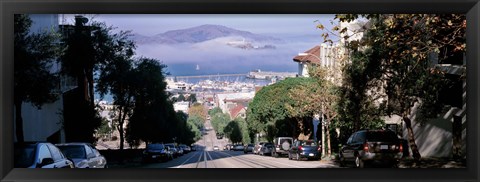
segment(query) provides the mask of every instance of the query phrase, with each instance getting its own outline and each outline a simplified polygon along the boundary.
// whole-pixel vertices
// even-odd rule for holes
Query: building
[[[457,55],[450,59],[439,62],[437,57],[432,55],[432,67],[438,67],[446,73],[446,77],[452,81],[449,89],[440,94],[439,98],[446,106],[438,118],[432,119],[425,123],[416,122],[416,117],[419,113],[418,107],[418,103],[413,107],[410,116],[417,146],[418,146],[420,154],[424,157],[451,157],[466,156],[466,109],[466,81],[464,77],[466,68],[465,65],[466,60],[465,55]],[[322,45],[316,46],[293,58],[293,61],[298,62],[299,67],[298,72],[299,76],[309,77],[308,66],[312,64],[317,64],[332,69],[337,68],[349,63],[344,56],[346,52],[342,45],[344,45],[350,41],[362,39],[363,31],[370,25],[366,22],[355,21],[348,23],[342,23],[341,27],[347,27],[350,29],[346,33],[352,36],[347,40],[342,40],[338,43],[331,46]],[[403,139],[408,139],[408,133],[401,117],[397,115],[383,116],[386,126],[393,126]],[[341,71],[335,70],[329,73],[338,74],[329,76],[334,79],[334,83],[341,83]]]
[[[58,95],[58,99],[52,103],[44,104],[41,109],[38,109],[30,103],[22,103],[22,113],[24,137],[24,141],[46,141],[56,143],[65,142],[65,134],[63,122],[63,107],[64,101],[62,95],[66,92],[76,87],[73,79],[64,76],[58,84],[58,90],[56,91]],[[29,18],[33,21],[29,31],[39,33],[54,30],[58,30],[59,26],[59,16],[55,14],[31,14]],[[62,66],[58,63],[54,62],[51,68],[51,72],[58,72]]]
[[[182,111],[184,113],[188,114],[188,111],[190,106],[190,102],[186,101],[182,101],[180,102],[176,102],[173,104],[175,112]]]

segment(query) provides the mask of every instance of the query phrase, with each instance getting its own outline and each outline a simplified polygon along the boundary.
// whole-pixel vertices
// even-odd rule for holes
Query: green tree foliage
[[[311,124],[313,113],[310,111],[305,110],[296,102],[296,98],[292,98],[292,90],[301,86],[305,86],[313,84],[319,84],[310,78],[300,78],[288,78],[275,84],[264,87],[256,94],[247,111],[247,118],[248,128],[251,133],[255,133],[266,132],[268,140],[272,140],[276,136],[291,136],[295,138],[301,134],[310,135],[313,128]],[[279,128],[280,126],[284,128]]]
[[[229,138],[232,143],[242,143],[247,144],[251,142],[251,138],[250,138],[248,129],[247,124],[245,120],[241,118],[235,118],[235,119],[231,121],[225,126],[224,131],[226,137]]]
[[[29,102],[40,110],[45,103],[50,103],[56,100],[58,96],[53,92],[58,88],[59,78],[57,74],[52,72],[51,65],[63,50],[58,46],[59,38],[57,32],[30,33],[30,29],[32,22],[28,15],[22,14],[14,14],[14,89],[15,121],[17,142],[24,142],[22,107],[23,102]]]
[[[217,133],[224,134],[224,129],[227,125],[230,120],[230,116],[228,114],[222,113],[216,113],[216,114],[212,116],[211,121],[212,126]]]
[[[164,142],[171,141],[175,137],[179,137],[176,132],[171,128],[176,128],[177,118],[172,103],[168,100],[168,96],[165,91],[166,87],[166,83],[164,81],[164,71],[165,66],[158,61],[153,59],[144,58],[140,58],[137,63],[133,73],[134,83],[133,81],[135,106],[127,127],[129,128],[127,135],[135,136],[135,139],[147,142]]]
[[[420,116],[416,118],[421,122],[437,117],[443,107],[438,94],[447,84],[444,73],[432,66],[432,61],[436,59],[440,63],[454,59],[460,59],[466,49],[465,35],[466,25],[466,18],[464,14],[412,14],[374,15],[336,15],[336,19],[343,22],[350,22],[356,19],[363,18],[369,20],[369,28],[361,40],[351,42],[349,48],[352,53],[352,65],[349,72],[353,84],[362,84],[366,87],[360,91],[373,91],[373,95],[379,97],[365,100],[369,102],[374,102],[387,97],[379,108],[386,115],[396,114],[402,117],[408,132],[409,142],[415,159],[419,161],[420,157],[411,125],[411,112],[414,105],[418,103]],[[361,97],[366,94],[362,92],[359,98],[350,92],[350,100],[344,103],[352,105],[360,104]],[[347,28],[333,27],[342,32],[346,32]]]
[[[190,115],[187,120],[188,122],[193,124],[193,126],[199,130],[200,130],[204,127],[204,123],[205,123],[202,117],[197,115]]]
[[[218,113],[222,113],[224,112],[220,109],[222,108],[216,107],[208,111],[208,113],[211,117],[212,116]]]
[[[196,94],[190,94],[186,100],[192,103],[196,103],[197,101],[197,99]]]
[[[186,99],[184,95],[182,94],[180,94],[177,99],[177,101],[185,101]]]
[[[134,107],[134,95],[135,88],[133,87],[134,83],[134,76],[133,59],[132,59],[134,47],[133,42],[128,39],[129,35],[128,32],[121,31],[120,33],[111,35],[106,39],[110,41],[108,43],[114,51],[114,52],[108,60],[105,60],[105,64],[99,65],[100,69],[100,73],[97,79],[97,83],[96,88],[101,97],[107,94],[112,95],[114,107],[111,116],[113,119],[114,126],[120,134],[120,150],[124,148],[123,144],[125,131],[124,126],[125,121],[132,115],[132,111]],[[109,35],[107,30],[109,29],[103,28],[104,34]],[[133,142],[133,140],[129,140],[131,144],[138,144],[138,142]]]

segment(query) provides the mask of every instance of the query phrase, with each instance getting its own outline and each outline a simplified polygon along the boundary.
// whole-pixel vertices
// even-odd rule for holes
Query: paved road
[[[191,152],[173,160],[167,162],[163,162],[147,164],[143,164],[140,168],[334,168],[339,167],[332,163],[322,162],[317,160],[315,161],[298,161],[290,160],[286,157],[280,158],[276,158],[269,156],[261,156],[250,153],[246,154],[242,151],[222,151],[223,147],[228,143],[226,138],[217,139],[214,131],[209,120],[205,124],[207,134],[200,140],[196,144],[200,146],[198,150]],[[217,146],[221,149],[218,151],[214,151],[212,147]]]

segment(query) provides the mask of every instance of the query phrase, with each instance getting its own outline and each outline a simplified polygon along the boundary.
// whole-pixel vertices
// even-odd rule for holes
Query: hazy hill
[[[150,44],[154,43],[159,44],[166,44],[189,43],[198,43],[215,39],[219,38],[230,37],[243,37],[246,41],[259,42],[280,42],[281,40],[277,38],[251,33],[252,32],[238,30],[224,26],[220,25],[202,25],[200,26],[185,29],[166,31],[168,32],[158,34],[153,36],[146,36],[138,34],[134,34],[132,38],[139,44]]]

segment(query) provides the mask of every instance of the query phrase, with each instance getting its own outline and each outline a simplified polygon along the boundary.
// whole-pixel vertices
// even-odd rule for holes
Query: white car
[[[214,146],[213,149],[215,151],[219,151],[219,147],[218,146]]]

